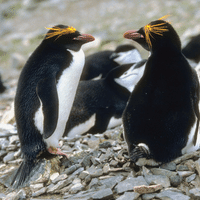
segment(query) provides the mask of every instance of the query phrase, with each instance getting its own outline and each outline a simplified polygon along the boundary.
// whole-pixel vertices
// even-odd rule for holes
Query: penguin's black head
[[[88,42],[95,40],[95,39],[92,35],[88,34],[82,34],[73,27],[71,26],[59,25],[57,25],[51,28],[46,28],[49,29],[49,30],[46,35],[44,41],[44,42],[49,43],[53,43],[59,45],[64,45],[65,47],[66,48],[74,50],[79,50],[82,45]]]
[[[130,30],[124,33],[124,37],[128,39],[131,39],[137,42],[145,49],[149,51],[153,51],[159,47],[164,47],[169,45],[167,44],[172,44],[177,48],[180,50],[181,50],[181,44],[180,39],[178,35],[174,29],[171,24],[163,20],[163,18],[160,19],[155,21],[153,21],[151,22],[145,26],[136,31],[134,30]]]

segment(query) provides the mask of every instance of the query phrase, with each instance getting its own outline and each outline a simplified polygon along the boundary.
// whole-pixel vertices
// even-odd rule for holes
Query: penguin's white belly
[[[190,133],[188,137],[188,140],[186,145],[182,150],[182,154],[184,154],[192,152],[198,150],[200,146],[200,142],[199,131],[198,129],[197,138],[196,145],[193,144],[193,140],[196,128],[197,119],[196,119],[194,124],[193,125],[193,126],[190,131]]]
[[[72,55],[73,59],[69,67],[64,70],[57,83],[57,92],[58,96],[59,106],[58,120],[56,128],[54,132],[49,138],[43,140],[47,143],[48,148],[49,147],[55,147],[55,148],[59,146],[59,141],[63,134],[65,129],[66,123],[68,119],[71,109],[75,96],[79,80],[81,75],[85,60],[84,54],[81,48],[78,52],[72,51],[73,50],[68,50]],[[42,101],[40,107],[38,110],[35,115],[35,125],[43,135],[43,126],[44,118],[42,110]]]
[[[107,125],[107,129],[109,129],[113,128],[122,124],[122,118],[118,118],[112,117],[109,122],[108,127]]]
[[[84,133],[89,130],[89,129],[95,125],[96,115],[97,114],[93,114],[88,120],[83,123],[76,126],[72,129],[70,131],[67,136],[67,137],[71,137],[72,138],[76,136],[76,135],[80,135]]]

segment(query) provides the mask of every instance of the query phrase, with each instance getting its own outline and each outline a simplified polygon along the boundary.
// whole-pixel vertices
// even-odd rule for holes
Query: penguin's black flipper
[[[42,160],[30,160],[24,159],[17,171],[11,183],[12,188],[15,189],[17,189],[26,186],[26,185],[32,176],[35,172],[36,170],[37,172],[39,168]]]
[[[44,114],[43,131],[43,138],[46,139],[52,135],[56,128],[58,119],[58,96],[57,92],[56,81],[54,77],[49,77],[39,81],[36,88],[37,94],[42,103],[42,110]]]
[[[194,87],[192,94],[193,102],[193,106],[195,114],[197,118],[196,128],[193,140],[193,144],[196,145],[198,132],[199,126],[199,122],[200,118],[199,113],[199,106],[200,94],[200,90],[199,85],[198,76],[195,70],[195,69],[192,68],[194,83],[195,84]]]

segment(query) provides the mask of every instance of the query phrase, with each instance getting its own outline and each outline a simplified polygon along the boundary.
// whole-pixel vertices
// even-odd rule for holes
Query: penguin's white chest
[[[72,55],[73,58],[71,63],[70,66],[65,69],[62,73],[58,81],[57,82],[57,90],[59,105],[59,109],[58,120],[56,128],[54,132],[49,138],[45,139],[45,143],[46,142],[48,147],[58,147],[59,145],[59,141],[63,134],[65,129],[66,123],[68,119],[71,109],[75,96],[77,88],[85,61],[85,57],[83,52],[81,48],[78,52],[72,51],[73,50],[68,50]],[[35,124],[39,131],[43,134],[43,126],[44,118],[42,110],[42,101],[40,107],[38,110],[35,115]]]

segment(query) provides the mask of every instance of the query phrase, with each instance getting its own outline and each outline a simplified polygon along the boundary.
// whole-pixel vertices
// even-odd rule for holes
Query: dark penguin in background
[[[69,26],[57,25],[49,30],[44,39],[30,57],[24,67],[19,78],[17,90],[15,98],[15,115],[18,133],[21,145],[21,151],[23,155],[23,161],[18,170],[12,182],[14,188],[24,186],[29,179],[31,174],[38,166],[41,159],[50,157],[54,154],[59,155],[66,155],[59,150],[59,140],[63,135],[65,127],[71,108],[82,70],[84,65],[85,57],[81,47],[83,44],[94,40],[93,36],[79,33],[75,28]]]
[[[120,45],[114,50],[116,51],[107,50],[98,52],[90,55],[86,57],[85,61],[85,65],[80,80],[87,80],[105,78],[109,71],[118,66],[123,64],[136,63],[142,60],[141,56],[139,52],[133,45],[127,44],[122,44],[124,45]]]
[[[182,50],[182,52],[186,57],[187,58],[190,60],[194,61],[195,63],[199,63],[200,61],[200,33],[199,35],[193,36],[189,42]]]
[[[3,83],[2,81],[1,74],[0,76],[0,93],[3,93],[6,89],[6,88]]]
[[[126,105],[131,92],[138,81],[141,77],[143,73],[144,69],[144,64],[146,60],[143,60],[136,64],[128,64],[117,67],[110,71],[106,77],[100,80],[96,80],[80,81],[70,115],[66,127],[65,131],[64,136],[72,137],[83,134],[89,133],[93,134],[98,133],[102,133],[108,129],[115,127],[122,124],[122,114]]]
[[[150,51],[150,56],[147,61],[143,76],[135,87],[133,91],[123,114],[124,137],[128,145],[129,156],[131,160],[138,165],[154,165],[171,161],[181,155],[199,149],[199,135],[198,131],[199,125],[199,84],[197,74],[193,68],[191,68],[181,50],[181,43],[178,35],[172,26],[162,18],[148,24],[137,31],[134,30],[125,32],[124,37],[135,41],[142,45],[145,49]]]

